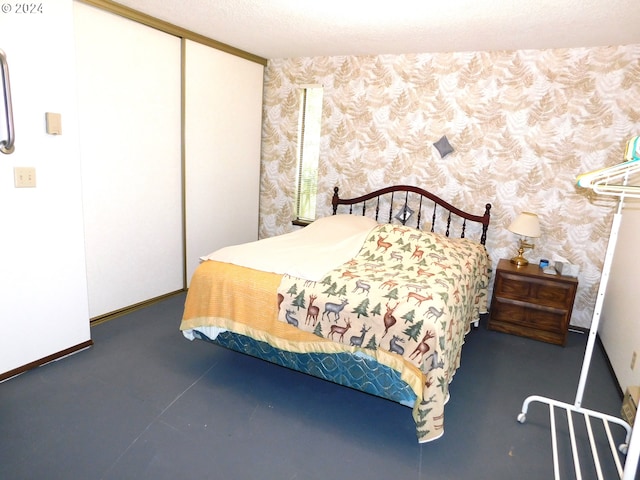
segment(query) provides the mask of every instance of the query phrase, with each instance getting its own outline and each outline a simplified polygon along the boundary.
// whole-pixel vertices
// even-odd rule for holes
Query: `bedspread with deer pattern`
[[[327,339],[360,348],[374,356],[376,351],[383,350],[402,356],[417,366],[423,374],[423,390],[415,392],[418,397],[414,411],[419,441],[423,442],[439,438],[444,432],[443,411],[448,395],[448,386],[459,366],[462,344],[472,322],[478,319],[480,313],[486,311],[489,279],[489,260],[484,246],[465,239],[452,239],[436,234],[398,225],[380,225],[372,230],[359,253],[354,258],[326,274],[321,280],[314,282],[284,275],[278,290],[279,311],[278,319]]]

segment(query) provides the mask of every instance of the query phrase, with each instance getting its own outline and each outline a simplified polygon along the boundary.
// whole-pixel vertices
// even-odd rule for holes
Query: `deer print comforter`
[[[360,349],[374,357],[380,351],[392,353],[417,366],[422,373],[422,390],[415,392],[418,398],[414,409],[419,441],[424,442],[439,438],[444,432],[443,413],[448,394],[448,386],[460,364],[461,348],[471,323],[479,318],[479,313],[486,311],[489,279],[489,260],[484,246],[465,239],[453,239],[399,225],[379,225],[371,231],[359,253],[351,260],[328,272],[318,281],[310,281],[284,274],[278,290],[279,311],[278,319],[321,337]]]

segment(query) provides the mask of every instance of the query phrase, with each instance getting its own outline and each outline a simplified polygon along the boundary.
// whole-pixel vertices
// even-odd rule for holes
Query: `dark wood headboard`
[[[373,205],[375,209],[375,220],[379,221],[381,202],[381,197],[390,194],[388,218],[382,220],[387,223],[392,223],[394,218],[405,225],[410,215],[406,215],[407,208],[416,209],[416,228],[420,229],[424,199],[429,199],[433,204],[431,232],[434,232],[437,208],[440,207],[448,211],[445,234],[448,238],[451,228],[452,214],[463,219],[461,229],[460,238],[464,238],[467,221],[480,223],[482,227],[480,242],[485,246],[488,226],[490,222],[491,203],[486,203],[484,215],[480,216],[463,211],[443,200],[434,194],[419,187],[406,185],[397,185],[379,189],[356,198],[346,199],[339,197],[339,188],[335,187],[332,199],[333,215],[336,215],[339,205],[349,205],[349,213],[353,214],[354,205],[362,204],[360,213],[365,216],[367,209],[367,201],[374,199]],[[414,207],[409,206],[409,192],[419,196],[419,203],[414,198],[411,203]],[[393,204],[396,199],[400,199],[402,203]],[[394,216],[394,207],[398,208]]]

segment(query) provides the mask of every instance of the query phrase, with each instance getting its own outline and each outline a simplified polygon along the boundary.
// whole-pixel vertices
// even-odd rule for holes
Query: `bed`
[[[221,249],[203,257],[191,280],[180,328],[185,338],[203,340],[411,407],[419,443],[438,439],[444,432],[444,408],[449,396],[449,385],[459,365],[465,336],[487,308],[490,262],[485,248],[491,205],[486,203],[482,216],[468,213],[453,206],[428,191],[415,186],[401,185],[381,189],[356,198],[341,198],[337,186],[332,197],[332,214],[292,233]]]

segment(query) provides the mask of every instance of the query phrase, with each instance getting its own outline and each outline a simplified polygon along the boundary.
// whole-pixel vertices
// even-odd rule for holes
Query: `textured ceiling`
[[[317,0],[117,0],[121,4],[186,29],[267,59],[278,58],[321,56],[509,50],[620,45],[640,43],[640,0]]]

